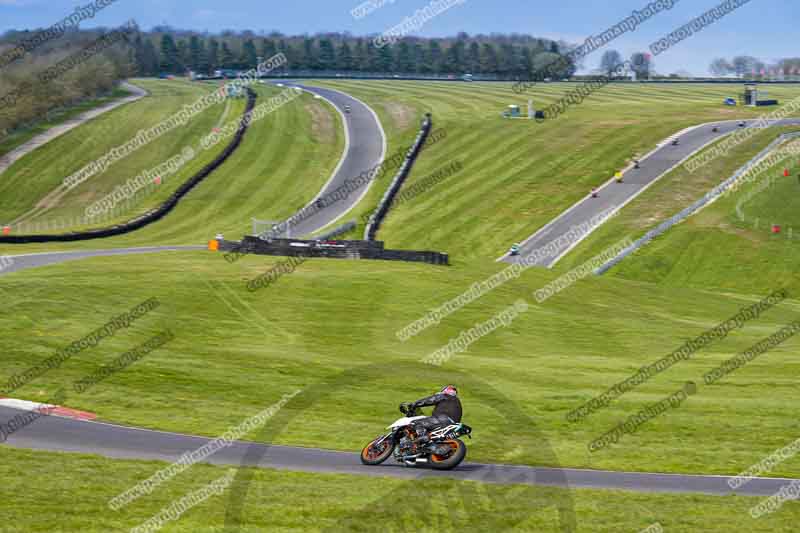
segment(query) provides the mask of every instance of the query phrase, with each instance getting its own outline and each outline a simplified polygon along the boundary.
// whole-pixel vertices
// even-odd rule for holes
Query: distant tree
[[[623,62],[623,58],[619,51],[613,49],[605,51],[601,59],[600,65],[601,71],[605,74],[610,76],[612,72],[616,70]]]
[[[208,57],[208,72],[212,73],[220,67],[219,45],[218,41],[212,38],[209,42],[207,55]]]
[[[415,73],[425,73],[430,71],[425,70],[426,62],[426,53],[424,48],[421,42],[418,41],[413,44],[412,51],[414,70]]]
[[[800,58],[783,58],[777,62],[776,66],[780,72],[787,76],[796,76],[800,74]]]
[[[724,58],[718,58],[713,60],[709,67],[709,70],[712,75],[717,77],[721,77],[729,75],[734,69],[733,65]]]
[[[394,63],[393,52],[393,45],[387,45],[378,49],[378,59],[376,67],[376,72],[391,72]]]
[[[533,54],[530,48],[526,46],[522,49],[521,58],[521,68],[520,77],[528,79],[532,76],[533,72]]]
[[[281,38],[277,46],[278,52],[283,53],[286,57],[287,61],[287,65],[281,68],[286,70],[299,68],[300,62],[300,54],[296,46],[289,42]]]
[[[482,44],[480,61],[482,73],[489,74],[498,74],[498,62],[497,53],[493,44],[487,42]]]
[[[302,53],[298,66],[301,68],[311,70],[318,68],[318,63],[313,39],[305,38],[303,42]]]
[[[145,39],[143,46],[143,51],[140,66],[140,74],[146,76],[156,76],[159,72],[159,55],[151,39]]]
[[[444,71],[443,64],[443,55],[440,43],[437,39],[431,39],[428,44],[428,50],[426,59],[430,67],[430,71],[436,73],[440,73]]]
[[[223,41],[221,46],[220,59],[220,67],[223,69],[232,69],[236,68],[236,63],[234,55],[229,46],[228,43]]]
[[[204,73],[209,73],[209,62],[208,51],[206,47],[205,39],[199,39],[199,52],[197,62],[195,69],[197,72]]]
[[[646,53],[638,52],[633,54],[630,59],[632,70],[635,72],[637,80],[645,79],[649,79],[654,72],[654,64],[651,55]]]
[[[343,41],[340,46],[337,54],[337,70],[350,71],[354,70],[353,55],[350,46],[347,41]]]
[[[500,52],[498,58],[498,73],[504,76],[511,76],[519,73],[520,69],[521,71],[518,50],[512,43],[503,43],[500,47]]]
[[[262,39],[261,45],[260,54],[264,60],[268,59],[274,56],[277,52],[275,42],[271,39]]]
[[[470,73],[475,73],[480,72],[480,45],[476,40],[470,43],[467,54],[467,68]]]
[[[751,66],[752,72],[754,77],[758,76],[764,78],[769,76],[768,70],[768,66],[763,62],[759,60],[754,58]]]
[[[732,59],[733,70],[738,77],[744,77],[745,74],[754,73],[758,60],[751,56],[737,56]]]
[[[189,42],[189,62],[188,66],[193,70],[198,71],[200,70],[201,62],[201,57],[202,53],[201,48],[201,43],[199,37],[195,35],[192,35]]]
[[[178,58],[178,52],[174,41],[171,35],[166,34],[162,36],[161,41],[160,67],[161,71],[170,73],[177,72],[179,63]]]
[[[445,52],[444,65],[445,70],[452,73],[459,72],[463,72],[464,70],[465,46],[463,41],[456,41],[450,45]]]
[[[379,60],[378,55],[378,50],[375,46],[369,45],[365,45],[364,71],[369,72],[376,72],[380,70]]]
[[[186,71],[188,65],[190,60],[189,47],[188,42],[184,39],[180,39],[177,44],[177,66],[175,71],[182,73]]]
[[[242,69],[248,69],[255,68],[258,63],[258,54],[254,43],[252,39],[247,39],[242,46],[242,51],[239,62]]]
[[[321,70],[331,70],[335,68],[335,53],[333,44],[330,39],[325,38],[319,40],[319,56],[318,65]]]
[[[398,44],[395,62],[395,71],[403,73],[409,73],[414,71],[414,60],[411,47],[407,41],[403,40]]]
[[[137,71],[139,75],[146,75],[144,63],[145,63],[144,54],[145,49],[143,40],[140,34],[137,34],[134,40],[134,59],[137,66]]]
[[[366,47],[364,40],[359,38],[356,42],[353,52],[353,69],[357,71],[363,72],[368,70],[368,60],[367,56]]]

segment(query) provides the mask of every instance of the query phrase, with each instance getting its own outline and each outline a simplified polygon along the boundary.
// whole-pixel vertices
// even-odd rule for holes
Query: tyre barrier
[[[239,146],[248,127],[245,117],[254,108],[256,100],[256,93],[251,89],[247,89],[248,101],[239,128],[231,141],[217,157],[184,183],[166,200],[158,207],[126,223],[107,228],[62,234],[10,235],[0,236],[0,243],[16,244],[25,243],[65,242],[89,240],[108,237],[130,233],[157,221],[169,214],[177,205],[180,200],[231,156]]]
[[[445,253],[426,251],[390,250],[384,249],[384,241],[366,240],[347,240],[331,241],[288,239],[274,239],[266,241],[254,236],[245,236],[241,242],[219,240],[218,250],[224,252],[232,252],[240,254],[268,255],[290,257],[307,257],[341,259],[363,259],[420,262],[437,265],[449,265],[449,256]]]
[[[418,156],[430,133],[432,126],[432,121],[431,114],[427,113],[421,129],[411,149],[408,153],[405,160],[396,174],[379,204],[376,210],[370,218],[365,229],[364,239],[368,241],[374,241],[376,237],[377,232],[386,216],[396,196],[409,174]]]

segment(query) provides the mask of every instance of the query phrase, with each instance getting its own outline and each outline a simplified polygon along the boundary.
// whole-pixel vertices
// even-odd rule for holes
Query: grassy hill
[[[311,260],[255,294],[246,290],[245,283],[272,267],[277,258],[249,257],[229,266],[218,254],[185,252],[87,260],[27,271],[0,279],[4,300],[1,376],[15,375],[151,296],[163,304],[131,328],[14,392],[15,397],[46,399],[60,386],[71,383],[168,327],[175,332],[175,340],[130,368],[81,395],[71,395],[68,405],[97,413],[104,419],[148,427],[212,435],[263,405],[272,404],[285,393],[338,379],[343,372],[363,372],[363,378],[297,415],[299,419],[276,439],[282,443],[356,450],[396,414],[397,403],[426,395],[446,382],[462,383],[467,420],[477,429],[470,456],[476,460],[550,465],[554,458],[536,442],[547,439],[563,465],[676,472],[734,473],[795,438],[797,427],[790,405],[794,393],[797,341],[792,339],[717,385],[705,388],[679,409],[670,411],[606,451],[589,455],[586,445],[638,410],[661,399],[774,332],[800,315],[796,301],[786,302],[629,393],[581,423],[568,423],[564,417],[574,408],[725,320],[757,299],[699,289],[667,287],[610,276],[582,281],[518,317],[511,325],[483,338],[439,368],[419,363],[421,359],[477,323],[485,321],[519,298],[528,299],[556,274],[536,269],[497,289],[405,343],[398,340],[394,332],[493,273],[497,267],[447,268],[388,263]],[[503,410],[480,394],[480,378],[531,416],[537,426],[509,426]],[[773,472],[798,475],[797,465],[788,461]],[[749,428],[752,438],[730,431],[733,423]]]
[[[721,102],[739,89],[733,85],[610,85],[594,93],[580,105],[571,107],[564,115],[541,124],[525,120],[503,120],[500,115],[510,103],[525,107],[530,97],[539,110],[564,95],[575,84],[540,84],[523,96],[514,94],[506,83],[326,82],[321,84],[346,91],[376,108],[384,123],[390,125],[390,148],[397,145],[391,127],[394,122],[386,107],[402,105],[421,117],[424,112],[432,112],[436,129],[444,129],[448,136],[423,154],[407,183],[407,188],[454,161],[462,161],[464,169],[391,211],[378,236],[397,247],[448,251],[455,261],[492,260],[504,253],[513,242],[520,242],[585,195],[593,187],[605,182],[637,155],[649,152],[658,142],[687,127],[703,122],[755,117],[764,110],[725,107]],[[780,85],[771,92],[783,103],[800,96],[800,85]],[[378,198],[365,202],[373,207]]]
[[[338,115],[325,103],[306,94],[253,124],[249,129],[244,141],[231,158],[182,201],[174,212],[158,223],[131,234],[111,239],[59,245],[61,249],[112,247],[135,245],[204,243],[218,232],[239,236],[251,230],[251,218],[276,219],[287,217],[312,199],[326,181],[342,154],[344,137]],[[16,216],[32,208],[69,173],[92,161],[95,157],[135,136],[140,129],[152,126],[209,91],[212,85],[179,82],[140,80],[140,84],[152,92],[153,96],[111,113],[76,130],[17,162],[4,176],[5,190],[15,191],[4,200],[6,218]],[[86,207],[143,171],[148,170],[179,154],[185,146],[197,147],[198,156],[158,186],[147,187],[134,201],[121,204],[110,217],[99,217],[90,227],[104,227],[133,218],[160,203],[190,176],[216,156],[225,146],[224,142],[209,151],[199,151],[199,140],[215,127],[239,120],[244,109],[243,100],[235,100],[227,107],[221,103],[195,118],[185,127],[172,131],[67,193],[55,207],[31,219],[29,225],[42,232],[53,220],[70,222],[83,215]],[[278,88],[257,85],[258,104],[279,93]],[[91,154],[69,147],[70,143],[99,143]],[[111,139],[106,139],[110,129],[119,122],[128,125]],[[14,247],[17,252],[49,249],[47,245]],[[65,231],[88,226],[79,224],[66,226]],[[33,175],[42,177],[27,183],[25,178]],[[65,151],[70,157],[60,157]]]
[[[311,260],[259,292],[246,291],[246,282],[271,268],[280,258],[247,257],[231,266],[218,253],[192,252],[90,259],[0,277],[3,299],[0,377],[19,373],[148,297],[157,297],[162,306],[133,326],[15,392],[22,399],[43,399],[163,329],[172,328],[176,340],[89,391],[69,398],[69,406],[97,412],[103,420],[213,436],[288,392],[330,382],[334,393],[314,404],[286,408],[295,422],[267,441],[350,450],[359,448],[395,416],[398,402],[424,396],[447,382],[460,383],[468,422],[477,429],[469,451],[472,460],[541,465],[734,475],[797,438],[798,425],[793,412],[800,341],[791,339],[713,386],[702,385],[702,375],[800,316],[793,273],[797,271],[796,243],[783,234],[775,236],[738,219],[734,206],[749,188],[718,202],[656,241],[604,277],[588,277],[543,303],[534,304],[533,292],[621,237],[639,235],[719,183],[779,132],[763,132],[753,143],[691,175],[680,169],[650,188],[552,270],[532,269],[404,343],[395,336],[399,329],[502,269],[493,260],[512,242],[528,236],[626,163],[669,135],[694,123],[754,114],[751,110],[728,110],[720,101],[734,89],[716,86],[611,86],[552,122],[505,121],[497,116],[508,103],[525,103],[504,84],[325,82],[353,94],[375,108],[387,129],[391,152],[412,139],[420,114],[430,110],[448,136],[423,154],[408,186],[456,159],[465,169],[392,212],[378,237],[395,247],[450,251],[455,265],[448,268],[386,262]],[[199,243],[220,230],[235,235],[248,230],[250,217],[283,217],[312,197],[328,177],[341,152],[340,126],[327,106],[310,98],[292,103],[252,128],[240,150],[164,220],[132,235],[99,242],[52,246],[0,247],[0,253],[130,245]],[[792,298],[579,422],[568,423],[565,414],[783,285]],[[661,521],[668,530],[713,530],[712,517],[746,513],[736,501],[647,495],[674,513]],[[441,367],[420,364],[421,359],[471,327],[492,317],[521,297],[532,303],[527,313],[479,341]],[[586,445],[638,411],[680,389],[689,380],[699,384],[698,394],[601,452],[589,453]],[[795,177],[780,181],[742,206],[746,217],[793,226]],[[532,418],[534,424],[511,425],[489,389],[497,391]],[[531,94],[544,106],[568,88],[563,85],[543,85]],[[800,477],[797,461],[784,461],[768,475]],[[617,496],[605,493],[582,504],[596,511]],[[800,93],[797,86],[778,86],[772,93],[783,101]],[[702,526],[677,510],[703,505]],[[355,214],[368,212],[381,192],[369,194]],[[100,465],[113,471],[127,467],[115,463]],[[645,501],[626,494],[619,501]],[[630,522],[631,530],[650,524]],[[280,478],[290,485],[295,475]]]
[[[735,192],[725,196],[659,237],[607,274],[666,286],[753,294],[770,292],[781,285],[797,295],[799,287],[796,272],[800,265],[799,228],[800,187],[797,176],[800,166],[795,158],[788,159],[758,176]],[[781,133],[792,129],[779,128],[761,133],[749,144],[738,147],[727,156],[690,175],[682,166],[655,184],[585,241],[574,254],[566,257],[562,269],[579,264],[618,240],[622,234],[638,237],[701,197],[743,165],[761,149]],[[781,225],[782,233],[772,233],[772,225]],[[782,176],[785,170],[790,170],[790,177]]]

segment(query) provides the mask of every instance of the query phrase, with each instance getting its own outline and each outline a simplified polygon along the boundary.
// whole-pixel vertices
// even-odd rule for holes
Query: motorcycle
[[[427,463],[435,470],[449,470],[455,468],[463,461],[466,455],[466,445],[459,437],[466,436],[471,439],[472,428],[465,424],[457,423],[444,424],[428,430],[429,440],[421,445],[416,444],[418,436],[413,425],[415,421],[427,417],[418,415],[418,411],[405,403],[400,405],[400,411],[405,415],[386,428],[391,432],[377,438],[364,447],[360,455],[362,464],[373,466],[381,464],[393,455],[396,461],[406,466],[414,466]]]

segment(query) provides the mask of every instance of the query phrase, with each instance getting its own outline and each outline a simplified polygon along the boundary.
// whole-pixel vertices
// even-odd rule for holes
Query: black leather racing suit
[[[461,403],[458,397],[439,393],[434,395],[418,400],[411,405],[415,408],[430,406],[435,406],[431,416],[414,422],[415,427],[427,430],[453,422],[460,423],[462,416],[462,408]]]

